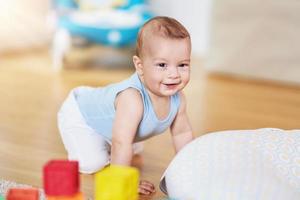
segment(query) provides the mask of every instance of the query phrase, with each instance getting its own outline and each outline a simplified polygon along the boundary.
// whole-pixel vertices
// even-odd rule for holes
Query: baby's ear
[[[134,55],[133,58],[133,62],[136,70],[138,74],[138,75],[142,76],[143,74],[143,68],[142,61],[138,56]]]

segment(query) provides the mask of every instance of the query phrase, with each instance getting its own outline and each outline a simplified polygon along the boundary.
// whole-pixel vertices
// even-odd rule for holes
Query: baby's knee
[[[85,159],[79,160],[79,171],[82,173],[88,174],[92,174],[95,173],[103,168],[107,165],[109,164],[109,160],[106,158],[99,158],[95,159],[95,158],[93,159]]]

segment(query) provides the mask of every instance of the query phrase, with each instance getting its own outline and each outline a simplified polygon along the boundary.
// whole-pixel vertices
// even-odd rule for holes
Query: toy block
[[[138,191],[139,173],[137,169],[132,167],[113,165],[111,165],[96,173],[95,178],[95,200],[138,200]]]
[[[39,198],[39,193],[37,189],[31,188],[10,188],[8,192],[6,198],[8,200],[38,200]]]
[[[43,171],[43,175],[44,173],[43,179],[45,194],[51,196],[67,196],[74,195],[79,192],[79,165],[77,161],[57,160],[51,160],[44,166]]]
[[[67,196],[46,196],[46,199],[49,200],[84,200],[84,197],[82,193],[80,192],[76,193],[75,195]]]

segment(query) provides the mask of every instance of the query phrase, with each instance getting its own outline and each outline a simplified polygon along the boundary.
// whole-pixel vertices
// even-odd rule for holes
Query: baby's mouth
[[[180,83],[166,83],[164,84],[167,88],[172,89],[176,88],[179,84]]]
[[[173,83],[164,83],[164,85],[169,86],[175,86],[180,84],[182,82],[175,82]]]
[[[164,85],[168,86],[174,86],[179,84],[177,83],[169,83]]]

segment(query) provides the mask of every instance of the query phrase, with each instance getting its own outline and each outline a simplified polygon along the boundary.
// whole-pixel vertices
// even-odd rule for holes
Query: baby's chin
[[[165,96],[166,97],[174,95],[178,92],[180,91],[177,89],[175,90],[165,90],[161,92],[161,96]]]

